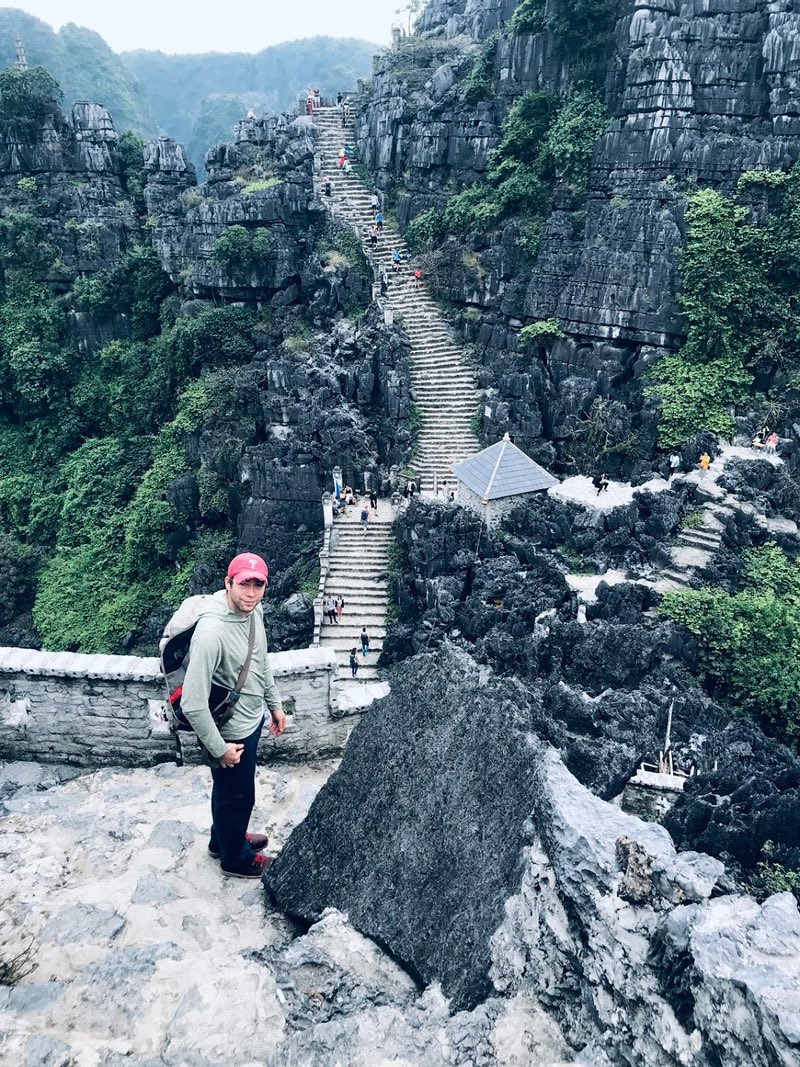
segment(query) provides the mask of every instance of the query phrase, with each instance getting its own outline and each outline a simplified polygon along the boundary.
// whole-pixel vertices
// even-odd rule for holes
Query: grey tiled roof
[[[545,490],[558,483],[557,479],[536,463],[509,440],[507,436],[500,441],[455,466],[452,471],[456,478],[481,498],[490,500]]]

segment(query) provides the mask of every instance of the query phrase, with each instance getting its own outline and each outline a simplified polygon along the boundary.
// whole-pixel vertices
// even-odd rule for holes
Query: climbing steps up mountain
[[[450,479],[453,464],[477,451],[480,447],[472,427],[480,402],[474,374],[466,360],[461,346],[451,339],[447,322],[425,287],[424,280],[417,288],[413,277],[412,256],[396,229],[386,220],[375,251],[371,247],[368,230],[374,219],[370,192],[353,171],[346,175],[339,167],[339,152],[344,144],[354,145],[353,125],[343,126],[335,108],[315,111],[314,120],[320,131],[318,146],[319,194],[327,178],[332,182],[333,196],[320,195],[331,210],[358,231],[367,258],[379,272],[385,268],[390,278],[389,291],[383,302],[402,324],[411,342],[411,387],[422,425],[411,466],[422,489],[432,489],[434,476]],[[395,248],[402,256],[400,273],[392,272],[392,252]]]
[[[340,681],[350,681],[349,653],[352,648],[358,647],[360,664],[356,682],[375,680],[377,676],[376,662],[383,646],[389,598],[387,580],[390,547],[393,542],[391,526],[397,513],[388,501],[380,499],[377,516],[372,512],[366,533],[360,523],[361,505],[357,504],[348,509],[347,513],[334,519],[331,537],[328,574],[324,598],[342,596],[345,604],[341,620],[337,625],[325,618],[320,633],[320,644],[334,649],[339,667]],[[370,652],[363,658],[360,652],[360,637],[362,626],[366,628],[370,641]]]

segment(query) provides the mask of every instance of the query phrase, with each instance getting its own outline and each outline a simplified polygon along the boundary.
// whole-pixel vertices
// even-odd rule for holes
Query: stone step
[[[718,550],[721,544],[721,538],[713,535],[709,536],[704,536],[694,531],[687,530],[679,533],[677,538],[678,542],[689,547],[694,547],[714,553]]]
[[[662,571],[662,575],[671,582],[683,588],[690,588],[690,579],[685,573],[669,568],[664,568]]]

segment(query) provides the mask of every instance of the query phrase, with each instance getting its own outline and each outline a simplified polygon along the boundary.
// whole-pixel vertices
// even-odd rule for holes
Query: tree
[[[23,70],[13,67],[0,70],[0,119],[19,121],[31,125],[38,125],[46,115],[58,112],[64,94],[58,84],[44,68],[36,67],[29,70]]]

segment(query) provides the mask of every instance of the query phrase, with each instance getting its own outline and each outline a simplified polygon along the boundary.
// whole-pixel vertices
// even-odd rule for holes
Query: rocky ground
[[[357,933],[338,911],[329,912],[306,932],[268,904],[259,883],[224,878],[206,851],[209,782],[206,769],[165,765],[146,771],[103,771],[78,777],[68,769],[9,763],[0,768],[1,939],[3,960],[26,950],[28,971],[15,986],[0,986],[0,1062],[33,1067],[235,1067],[258,1064],[273,1067],[373,1067],[385,1063],[430,1067],[448,1064],[554,1065],[573,1061],[551,1020],[526,995],[491,999],[473,1011],[451,1014],[437,985],[422,989],[371,941]],[[310,768],[259,768],[253,827],[265,828],[279,850],[334,767],[333,763]]]

